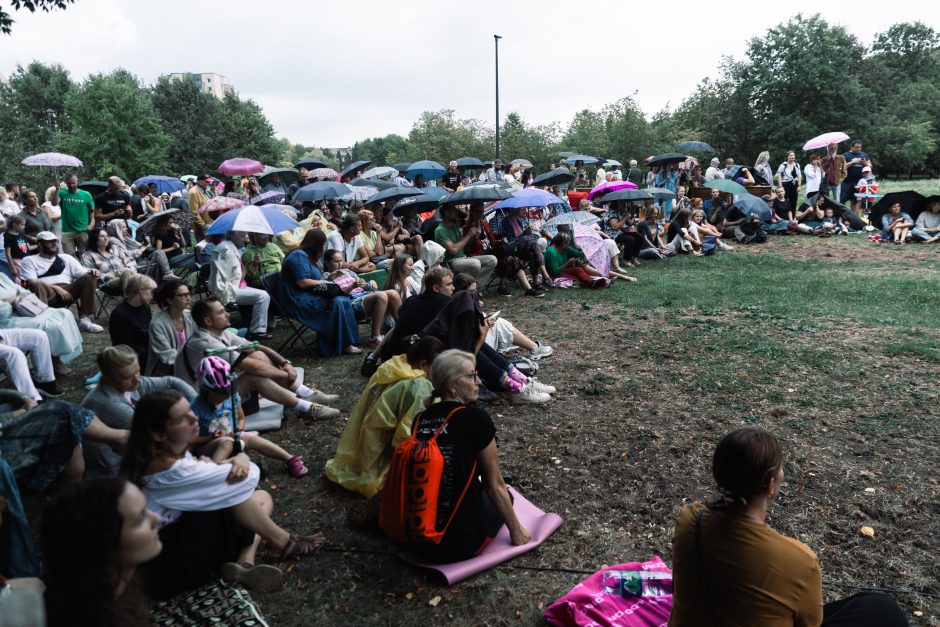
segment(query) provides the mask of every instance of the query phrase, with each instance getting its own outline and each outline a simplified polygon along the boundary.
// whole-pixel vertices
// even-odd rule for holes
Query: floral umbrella
[[[268,192],[264,192],[250,199],[249,204],[254,205],[262,205],[279,203],[284,200],[285,196],[284,192],[274,191],[270,191]]]
[[[309,171],[308,175],[312,178],[316,178],[321,181],[333,181],[338,178],[339,174],[336,170],[326,167],[321,168],[317,168]]]
[[[209,201],[199,209],[199,212],[204,214],[209,212],[218,213],[223,213],[235,208],[243,206],[247,203],[244,200],[225,196],[217,196],[208,200]]]
[[[601,273],[605,277],[609,277],[610,265],[610,259],[607,247],[603,239],[597,230],[588,226],[581,224],[574,224],[572,227],[575,241],[582,250],[589,263]]]

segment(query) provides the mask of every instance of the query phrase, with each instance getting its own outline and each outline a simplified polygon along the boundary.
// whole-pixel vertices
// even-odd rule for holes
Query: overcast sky
[[[654,1],[645,3],[528,1],[502,2],[276,2],[164,0],[79,0],[65,11],[48,14],[16,11],[12,36],[0,35],[0,74],[7,75],[33,60],[64,65],[74,80],[123,66],[149,84],[171,72],[214,72],[224,74],[242,96],[252,98],[262,107],[279,135],[310,146],[344,147],[360,139],[394,133],[406,135],[422,111],[450,108],[460,117],[494,121],[494,33],[500,35],[500,115],[516,110],[528,123],[569,122],[576,110],[597,108],[632,93],[647,114],[678,105],[704,76],[716,76],[723,56],[743,57],[748,41],[799,12],[807,16],[819,11],[828,22],[843,25],[866,45],[893,23],[918,20],[940,31],[940,15],[921,0],[915,1],[828,3],[797,0],[740,4]]]

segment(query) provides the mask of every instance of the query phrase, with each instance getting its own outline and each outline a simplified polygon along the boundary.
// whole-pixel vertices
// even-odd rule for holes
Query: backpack
[[[437,437],[455,413],[465,408],[462,404],[451,411],[442,424],[427,440],[419,438],[419,425],[423,413],[416,416],[412,430],[412,437],[396,447],[382,490],[379,523],[382,530],[393,540],[411,544],[440,544],[476,473],[476,462],[471,470],[468,480],[454,506],[442,530],[436,529],[439,493],[445,462],[437,442]]]

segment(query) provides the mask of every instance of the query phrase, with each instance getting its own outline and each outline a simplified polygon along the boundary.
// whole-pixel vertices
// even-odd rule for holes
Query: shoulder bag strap
[[[699,576],[703,594],[714,624],[721,627],[721,624],[717,617],[709,590],[704,571],[704,563],[701,538],[701,522],[705,509],[704,507],[696,513],[695,520],[695,539]]]

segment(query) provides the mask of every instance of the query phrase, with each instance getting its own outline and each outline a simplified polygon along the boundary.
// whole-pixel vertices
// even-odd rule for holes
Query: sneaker
[[[720,250],[727,251],[733,251],[734,249],[733,247],[729,245],[724,242],[720,242],[719,246]]]
[[[530,378],[528,384],[523,389],[523,391],[527,389],[533,390],[533,391],[546,394],[555,394],[558,390],[553,386],[540,382],[533,378]]]
[[[298,416],[302,418],[311,419],[315,421],[329,420],[340,416],[341,412],[337,409],[316,403],[313,403],[311,408],[308,412],[299,413]]]
[[[222,565],[220,575],[223,580],[240,584],[252,591],[272,591],[280,588],[283,580],[283,572],[275,566],[266,564],[256,565],[247,563],[241,564],[233,562],[229,562]]]
[[[367,377],[371,377],[377,370],[380,364],[379,358],[372,355],[373,354],[367,354],[360,369],[360,375]]]
[[[312,392],[306,396],[302,396],[298,395],[299,398],[313,402],[313,403],[328,404],[335,402],[339,399],[339,395],[333,394],[328,394],[316,389],[312,389]]]
[[[501,286],[497,288],[497,294],[504,296],[512,296],[512,292],[507,288]]]
[[[309,472],[303,461],[303,457],[295,455],[286,461],[290,475],[295,478],[303,477]]]
[[[384,335],[378,334],[380,335],[375,335],[371,336],[368,345],[371,348],[376,348],[382,343],[384,339]]]
[[[531,288],[525,291],[525,296],[535,297],[536,298],[540,298],[545,296],[545,292],[541,291],[534,288]]]
[[[479,387],[477,399],[478,402],[489,402],[497,398],[498,395],[487,388],[481,385]]]
[[[79,320],[78,326],[81,331],[92,333],[100,333],[104,330],[102,326],[92,322],[90,318],[84,317]]]
[[[43,398],[58,398],[64,395],[64,391],[58,388],[54,380],[49,382],[36,382],[35,386],[37,390]]]
[[[267,341],[272,339],[274,336],[266,332],[250,332],[246,335],[246,339],[250,341]]]
[[[536,341],[536,347],[529,352],[529,358],[532,359],[537,360],[543,357],[547,357],[553,355],[553,348],[548,345],[542,345],[540,341]]]
[[[530,385],[526,385],[519,393],[511,395],[511,400],[513,404],[540,404],[548,402],[551,400],[551,396],[546,393],[538,392],[532,389]]]

